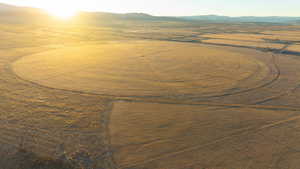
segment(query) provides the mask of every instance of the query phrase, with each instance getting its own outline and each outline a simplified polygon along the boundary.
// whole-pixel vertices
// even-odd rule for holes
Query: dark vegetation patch
[[[108,166],[104,166],[105,160],[104,162],[105,159],[100,160],[101,163],[101,160],[103,165],[101,165],[98,161],[97,167],[95,162],[89,153],[85,151],[78,151],[68,156],[64,154],[57,158],[58,157],[45,157],[33,152],[32,151],[21,148],[20,147],[17,151],[13,152],[9,151],[9,153],[5,153],[5,156],[3,152],[1,152],[0,167],[2,169],[94,169],[92,168],[106,169],[107,167]]]
[[[34,153],[23,149],[20,150],[14,154],[12,158],[15,158],[16,164],[18,168],[19,169],[74,169],[79,168],[74,164],[73,164],[69,161],[61,159],[55,159],[43,157],[41,157]]]

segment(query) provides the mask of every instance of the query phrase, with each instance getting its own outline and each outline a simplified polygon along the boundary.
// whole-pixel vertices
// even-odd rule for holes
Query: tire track
[[[111,145],[110,128],[109,129],[110,118],[113,107],[113,103],[111,101],[105,111],[101,114],[102,116],[101,120],[102,119],[101,123],[100,123],[105,132],[101,134],[103,134],[104,142],[103,142],[105,146],[104,145],[104,149],[105,155],[104,153],[105,162],[106,162],[105,166],[110,169],[116,169],[118,168],[117,164],[114,159],[113,152]]]
[[[271,96],[267,98],[260,100],[256,101],[253,103],[251,104],[261,104],[274,100],[278,99],[286,95],[288,95],[294,91],[298,88],[300,87],[300,85],[297,85],[297,86],[280,94],[279,95]],[[279,52],[279,54],[283,53],[285,49],[286,49],[291,45],[289,44],[285,45]],[[278,70],[280,70],[279,66],[276,62],[276,58],[275,54],[272,54],[275,65],[276,66]]]
[[[117,99],[113,102],[121,101],[122,102],[127,102],[146,103],[153,103],[164,104],[181,105],[200,106],[208,106],[224,108],[244,108],[259,109],[264,110],[283,111],[289,111],[298,112],[300,111],[300,107],[284,106],[263,105],[259,105],[243,104],[223,104],[208,102],[200,102],[178,101],[165,101],[147,100],[133,100],[129,98],[130,99]]]

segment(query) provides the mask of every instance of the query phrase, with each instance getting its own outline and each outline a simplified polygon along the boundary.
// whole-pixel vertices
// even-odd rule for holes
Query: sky
[[[120,13],[140,12],[160,16],[180,16],[203,15],[213,14],[231,16],[300,16],[300,0],[0,0],[0,2],[10,4],[35,7],[47,9],[50,8],[60,8],[60,10],[67,9],[86,11],[96,11]]]

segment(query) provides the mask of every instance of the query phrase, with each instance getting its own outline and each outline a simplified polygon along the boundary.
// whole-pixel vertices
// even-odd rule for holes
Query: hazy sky
[[[174,16],[193,15],[200,15],[213,14],[233,16],[300,16],[300,0],[0,0],[0,2],[25,6],[31,6],[43,8],[47,8],[49,6],[61,8],[75,8],[88,11],[100,11],[121,13],[136,12],[141,12],[156,15]]]

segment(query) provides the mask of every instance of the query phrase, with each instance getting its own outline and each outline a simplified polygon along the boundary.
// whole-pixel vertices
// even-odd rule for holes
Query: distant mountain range
[[[227,22],[255,22],[278,23],[285,23],[283,24],[295,23],[300,24],[300,17],[282,17],[278,16],[262,17],[247,16],[241,17],[234,17],[214,15],[185,16],[179,17],[152,16],[152,15],[141,13],[134,13],[120,14],[101,12],[81,12],[79,15],[80,18],[84,18],[90,22],[96,22],[100,20],[103,21],[110,21],[110,22],[115,20],[120,21],[167,21],[190,22],[218,22],[222,23]],[[45,21],[45,16],[49,17],[43,10],[35,8],[23,7],[19,7],[0,3],[0,22],[4,22],[3,21],[12,23],[27,22],[36,22]]]
[[[212,15],[201,15],[197,16],[187,16],[179,17],[179,18],[188,20],[201,21],[206,21],[225,22],[265,22],[280,23],[295,22],[300,21],[300,17],[289,17],[275,16],[261,17],[251,16],[233,17],[226,16]]]

